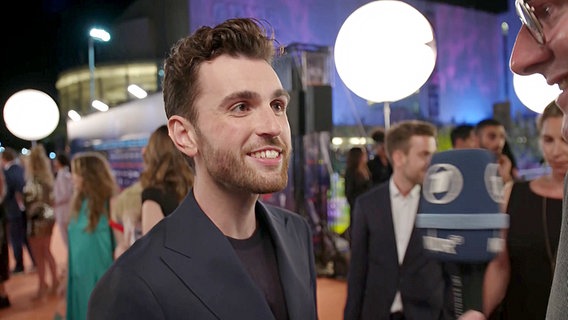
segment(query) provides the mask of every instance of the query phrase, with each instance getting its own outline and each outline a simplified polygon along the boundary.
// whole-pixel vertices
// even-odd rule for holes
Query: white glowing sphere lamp
[[[50,135],[55,129],[59,122],[59,110],[55,101],[47,94],[41,91],[32,89],[26,89],[13,94],[7,101],[4,107],[3,115],[6,126],[9,131],[20,139],[34,141],[42,139]]]
[[[376,102],[393,102],[407,97],[414,93],[427,81],[435,67],[436,57],[436,46],[432,27],[428,20],[417,10],[410,5],[401,1],[391,0],[372,1],[354,11],[344,22],[337,36],[334,49],[334,58],[337,71],[344,84],[355,94],[369,101]]]
[[[560,95],[561,91],[557,85],[548,85],[545,78],[540,74],[534,74],[526,76],[515,74],[513,76],[513,84],[515,92],[517,96],[524,106],[537,113],[542,113],[547,105],[554,100]]]

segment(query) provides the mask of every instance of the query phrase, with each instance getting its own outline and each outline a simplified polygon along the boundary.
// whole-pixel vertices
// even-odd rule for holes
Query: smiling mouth
[[[279,157],[281,153],[275,150],[264,150],[262,151],[254,152],[249,154],[251,157],[259,159],[275,159]]]

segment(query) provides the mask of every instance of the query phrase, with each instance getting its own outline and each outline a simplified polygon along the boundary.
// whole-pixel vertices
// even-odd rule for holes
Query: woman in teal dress
[[[76,154],[71,163],[72,174],[75,187],[75,191],[72,202],[71,217],[68,227],[69,247],[68,268],[67,303],[66,318],[75,320],[86,319],[88,302],[91,292],[96,284],[113,262],[114,241],[109,222],[109,202],[111,198],[117,191],[117,185],[107,160],[100,153],[90,152]]]

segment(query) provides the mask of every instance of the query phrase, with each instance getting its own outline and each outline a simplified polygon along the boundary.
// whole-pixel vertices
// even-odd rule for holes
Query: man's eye
[[[272,104],[274,110],[278,112],[285,112],[286,110],[286,105],[284,103],[277,101]]]
[[[533,7],[534,12],[535,16],[541,24],[546,24],[551,18],[554,12],[554,6],[548,3],[542,3],[544,4],[539,4]]]
[[[240,103],[236,105],[232,108],[233,111],[238,112],[243,112],[248,110],[250,108],[244,103]]]

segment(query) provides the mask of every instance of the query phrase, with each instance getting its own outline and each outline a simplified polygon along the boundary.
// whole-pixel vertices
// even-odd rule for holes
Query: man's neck
[[[403,196],[407,196],[416,185],[416,184],[412,182],[407,179],[401,174],[397,172],[393,172],[393,181],[395,185],[399,191]]]
[[[256,227],[255,206],[258,199],[258,195],[245,192],[241,190],[229,189],[225,186],[212,181],[202,181],[197,174],[193,186],[193,190],[197,203],[204,212],[222,232],[225,235],[235,239],[245,239],[250,237],[253,233]]]

